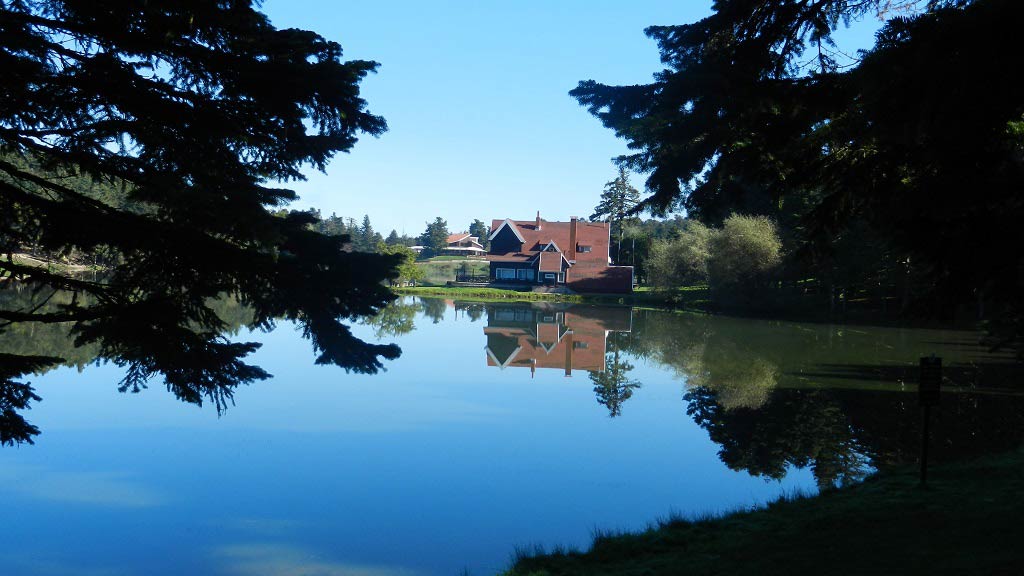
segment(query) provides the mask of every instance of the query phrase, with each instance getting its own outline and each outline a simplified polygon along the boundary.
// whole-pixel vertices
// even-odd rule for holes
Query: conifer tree
[[[364,215],[362,224],[358,229],[356,235],[358,239],[357,244],[357,249],[366,252],[372,252],[377,250],[377,246],[383,239],[373,228],[368,215]]]
[[[631,220],[635,220],[635,211],[640,203],[640,192],[630,184],[628,171],[620,165],[617,177],[606,183],[598,205],[591,216],[591,220],[598,221],[605,221],[611,223],[611,232],[618,242],[618,251],[621,251],[621,245],[625,224]]]
[[[341,46],[307,30],[277,30],[250,0],[211,2],[204,0],[25,0],[0,3],[0,65],[5,89],[0,108],[0,286],[74,294],[69,303],[57,308],[0,308],[0,320],[8,322],[73,322],[78,345],[98,345],[101,357],[128,369],[122,388],[137,388],[159,373],[176,396],[190,402],[219,399],[235,385],[270,376],[241,360],[259,344],[230,342],[210,302],[230,295],[254,310],[253,326],[268,328],[278,319],[297,322],[318,353],[317,361],[361,372],[373,372],[399,353],[397,346],[362,343],[344,322],[379,311],[393,297],[381,281],[394,276],[399,258],[344,251],[345,237],[327,236],[309,229],[317,218],[309,213],[274,214],[279,207],[297,197],[284,183],[303,179],[303,166],[324,170],[334,153],[351,149],[360,134],[379,135],[387,128],[383,119],[368,112],[358,90],[361,79],[377,67],[372,61],[343,61]],[[25,264],[12,256],[27,247],[51,252],[115,250],[120,257],[103,278],[85,278]],[[33,392],[15,379],[50,360],[5,358],[0,376],[0,408],[6,423],[32,400]],[[88,180],[122,191],[124,203],[95,198],[68,184],[69,177]],[[31,438],[15,431],[0,437],[5,442]]]
[[[693,24],[649,27],[645,32],[657,42],[665,68],[649,85],[609,86],[591,80],[582,82],[570,94],[626,142],[632,153],[618,159],[624,166],[648,174],[644,206],[657,213],[682,204],[690,216],[715,225],[734,212],[770,216],[790,231],[810,274],[816,276],[839,238],[864,221],[902,254],[906,278],[920,274],[919,308],[941,316],[965,304],[986,310],[1003,343],[1024,343],[1024,229],[1019,224],[1024,217],[1024,90],[1017,78],[1021,56],[1017,31],[1024,18],[1024,2],[1013,0],[815,0],[796,2],[719,0],[711,15]],[[850,60],[834,42],[833,32],[853,19],[887,17],[873,47]]]
[[[488,237],[490,233],[488,226],[484,222],[474,218],[468,229],[468,233],[472,236],[478,237],[479,241],[485,250],[489,248],[489,242]]]

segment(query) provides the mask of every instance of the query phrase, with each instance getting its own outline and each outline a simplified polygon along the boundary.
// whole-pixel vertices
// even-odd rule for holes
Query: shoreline
[[[630,306],[637,308],[712,315],[759,320],[852,326],[895,328],[952,330],[978,332],[979,326],[930,320],[886,317],[880,317],[869,314],[846,317],[835,317],[798,311],[761,311],[728,307],[716,305],[709,301],[706,287],[685,287],[673,292],[663,292],[647,289],[627,294],[562,294],[479,287],[418,286],[414,287],[392,287],[392,291],[399,295],[458,299],[482,302],[507,302],[511,301]]]
[[[502,576],[607,575],[677,575],[684,566],[687,574],[753,574],[770,575],[815,574],[1018,574],[1024,572],[1024,557],[1017,549],[1024,530],[1019,520],[1024,511],[1024,451],[1018,451],[931,466],[927,488],[919,487],[916,466],[904,466],[876,474],[860,483],[810,496],[787,497],[754,511],[738,511],[710,518],[669,519],[638,533],[597,533],[588,551],[519,552]]]
[[[666,299],[653,297],[637,298],[635,294],[572,294],[537,292],[482,287],[478,288],[458,287],[424,287],[405,287],[391,288],[394,293],[402,295],[448,297],[455,297],[472,300],[485,301],[538,301],[576,303],[607,304],[627,304],[631,305],[661,303],[668,309],[669,304]]]

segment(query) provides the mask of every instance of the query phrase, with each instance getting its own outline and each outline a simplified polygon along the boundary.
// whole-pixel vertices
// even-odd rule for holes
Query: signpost
[[[919,397],[919,403],[923,410],[923,421],[921,459],[920,482],[922,487],[926,486],[927,478],[927,469],[929,438],[930,410],[932,406],[938,406],[940,398],[940,388],[942,377],[942,363],[941,358],[933,356],[920,358]]]

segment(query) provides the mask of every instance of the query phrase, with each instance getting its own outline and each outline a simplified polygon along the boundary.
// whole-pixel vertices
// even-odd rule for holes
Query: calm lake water
[[[916,460],[921,422],[915,383],[917,358],[933,353],[943,357],[948,379],[933,425],[935,458],[959,458],[1017,447],[1024,436],[1024,403],[1017,366],[978,347],[975,333],[771,322],[609,307],[478,303],[406,299],[357,334],[401,345],[404,354],[379,376],[348,375],[336,368],[314,366],[310,345],[291,327],[237,337],[266,344],[250,359],[276,378],[238,389],[226,413],[177,402],[158,381],[136,395],[116,392],[122,371],[109,365],[57,369],[31,379],[42,400],[25,416],[43,431],[34,444],[0,449],[0,575],[140,575],[169,574],[367,576],[493,574],[506,566],[515,547],[586,546],[595,530],[638,530],[669,514],[696,515],[758,506],[779,496],[857,481],[875,469]]]

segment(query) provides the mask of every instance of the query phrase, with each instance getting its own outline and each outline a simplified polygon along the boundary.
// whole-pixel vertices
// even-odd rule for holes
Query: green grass
[[[753,574],[763,576],[805,574],[923,574],[934,576],[973,574],[1024,574],[1024,554],[1019,550],[1024,537],[1024,453],[1017,452],[973,461],[936,466],[930,470],[928,489],[919,489],[916,469],[900,469],[871,478],[862,484],[825,493],[816,497],[782,499],[761,510],[734,513],[723,517],[695,519],[669,519],[640,534],[597,534],[589,551],[585,553],[561,550],[538,554],[536,550],[519,552],[505,576],[605,575],[626,576]]]
[[[454,287],[404,287],[392,289],[398,294],[453,298],[483,301],[501,301],[510,300],[580,302],[585,301],[582,295],[553,294],[532,292],[527,289],[521,290],[496,289],[492,288]]]
[[[630,294],[553,294],[532,292],[525,288],[518,290],[487,288],[451,287],[443,286],[444,282],[431,280],[429,273],[427,284],[436,284],[431,286],[397,288],[393,289],[400,294],[454,298],[485,301],[498,300],[553,301],[600,304],[614,304],[695,310],[703,311],[706,300],[706,288],[700,287],[684,288],[669,292],[640,288]]]

